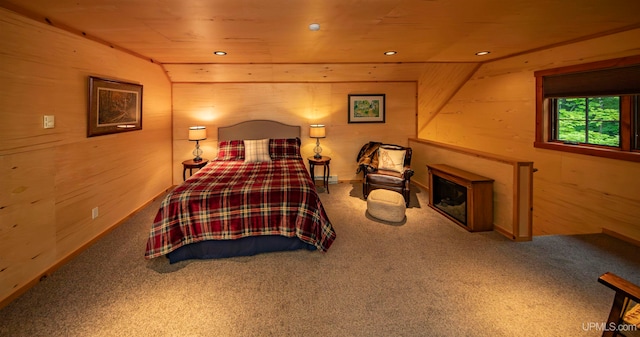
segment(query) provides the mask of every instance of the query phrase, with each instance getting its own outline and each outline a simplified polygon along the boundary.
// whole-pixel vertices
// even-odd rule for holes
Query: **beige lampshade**
[[[309,135],[310,133],[310,138],[324,138],[326,137],[325,130],[325,126],[321,124],[313,124],[315,125],[310,125],[310,130]]]
[[[203,140],[207,138],[206,130],[206,126],[193,126],[189,128],[189,135],[188,137],[190,141],[194,141]]]

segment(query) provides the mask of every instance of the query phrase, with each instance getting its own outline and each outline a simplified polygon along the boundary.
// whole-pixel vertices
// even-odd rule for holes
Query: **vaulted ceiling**
[[[640,27],[640,1],[634,0],[126,0],[0,0],[0,6],[48,23],[127,50],[163,64],[291,64],[431,62],[480,62],[556,45]],[[310,23],[320,24],[320,30],[309,30]],[[491,54],[480,57],[474,53],[487,50]],[[226,51],[226,56],[215,56],[213,51]],[[397,55],[385,56],[384,51],[397,51]]]

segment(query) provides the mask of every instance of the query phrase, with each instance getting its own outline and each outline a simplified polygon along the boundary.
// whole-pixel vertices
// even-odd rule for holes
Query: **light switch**
[[[54,128],[55,124],[55,120],[54,115],[45,115],[44,118],[44,128],[46,129],[50,128]]]

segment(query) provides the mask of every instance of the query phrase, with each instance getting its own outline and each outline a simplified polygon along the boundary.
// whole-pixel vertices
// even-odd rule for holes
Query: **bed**
[[[192,259],[210,259],[254,255],[260,253],[301,249],[327,251],[335,239],[336,235],[300,154],[300,127],[283,124],[278,122],[260,120],[240,123],[229,127],[221,127],[218,131],[218,156],[199,171],[179,185],[164,198],[154,220],[150,231],[145,254],[146,260],[166,255],[171,263]]]

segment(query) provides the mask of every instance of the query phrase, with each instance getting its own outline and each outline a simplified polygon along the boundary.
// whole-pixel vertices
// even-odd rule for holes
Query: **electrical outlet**
[[[92,209],[92,219],[96,219],[97,218],[99,214],[98,207],[96,207]]]

